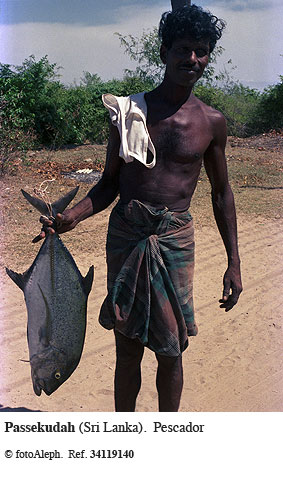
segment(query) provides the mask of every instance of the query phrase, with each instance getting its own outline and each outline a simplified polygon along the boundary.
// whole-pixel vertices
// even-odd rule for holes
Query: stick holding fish
[[[72,256],[56,232],[47,235],[31,267],[23,275],[6,268],[7,275],[22,289],[25,298],[28,316],[28,322],[27,331],[32,380],[35,394],[39,396],[42,390],[48,395],[52,394],[59,386],[67,380],[76,368],[80,360],[83,348],[86,328],[87,300],[92,286],[94,270],[93,266],[90,267],[86,277],[82,276]],[[30,195],[22,190],[24,197],[45,216],[55,218],[58,213],[62,213],[78,192],[78,187],[50,205],[41,199]]]

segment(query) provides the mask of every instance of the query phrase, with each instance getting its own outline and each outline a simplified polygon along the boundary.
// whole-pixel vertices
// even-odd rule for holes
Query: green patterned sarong
[[[194,265],[194,232],[192,218],[188,212],[181,213],[171,212],[166,207],[158,209],[133,199],[129,204],[117,203],[110,216],[106,247],[108,272],[107,282],[108,294],[102,305],[99,318],[100,324],[107,329],[115,329],[129,338],[137,338],[146,346],[158,354],[172,356],[179,356],[188,346],[188,335],[197,335],[197,328],[194,317],[192,290]]]

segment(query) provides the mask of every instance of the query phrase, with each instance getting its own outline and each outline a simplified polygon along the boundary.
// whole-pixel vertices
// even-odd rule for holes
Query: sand
[[[199,328],[199,336],[190,338],[190,345],[183,355],[184,369],[184,388],[179,412],[246,412],[283,411],[283,360],[282,347],[283,315],[282,311],[283,249],[283,219],[250,218],[238,216],[239,242],[244,290],[236,307],[228,313],[218,307],[222,292],[222,279],[226,266],[226,256],[222,242],[216,227],[196,227],[196,263],[194,292],[196,318]],[[89,298],[87,331],[84,351],[79,365],[73,374],[55,393],[48,397],[43,393],[39,398],[34,394],[31,381],[26,332],[26,310],[23,294],[1,269],[1,300],[0,313],[1,347],[0,351],[1,377],[0,402],[2,411],[86,411],[109,412],[114,411],[113,384],[115,353],[113,332],[103,329],[98,323],[99,310],[106,292],[106,266],[104,253],[94,256],[90,249],[83,258],[81,251],[73,255],[83,275],[93,262],[95,269],[95,282]],[[157,412],[157,394],[155,386],[156,360],[153,353],[147,349],[142,364],[142,387],[137,402],[137,412]],[[102,219],[107,223],[107,213]],[[13,265],[12,257],[9,266]],[[84,238],[82,234],[82,250]],[[26,269],[31,265],[28,261]]]

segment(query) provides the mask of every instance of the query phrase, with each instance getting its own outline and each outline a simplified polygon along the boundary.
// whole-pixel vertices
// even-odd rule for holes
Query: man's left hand
[[[237,302],[238,302],[239,296],[242,291],[242,286],[240,268],[239,266],[230,265],[227,269],[224,275],[223,282],[224,287],[223,292],[223,297],[218,301],[221,303],[220,308],[224,308],[226,312],[232,309]]]

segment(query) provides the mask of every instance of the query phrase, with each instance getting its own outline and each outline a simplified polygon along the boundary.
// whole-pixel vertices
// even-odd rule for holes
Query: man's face
[[[185,38],[183,39],[179,39],[174,41],[171,48],[167,49],[163,44],[161,48],[161,58],[164,64],[166,64],[166,71],[165,75],[175,84],[186,87],[193,86],[202,75],[206,66],[207,66],[209,59],[209,42],[206,40],[196,40],[192,38]]]

